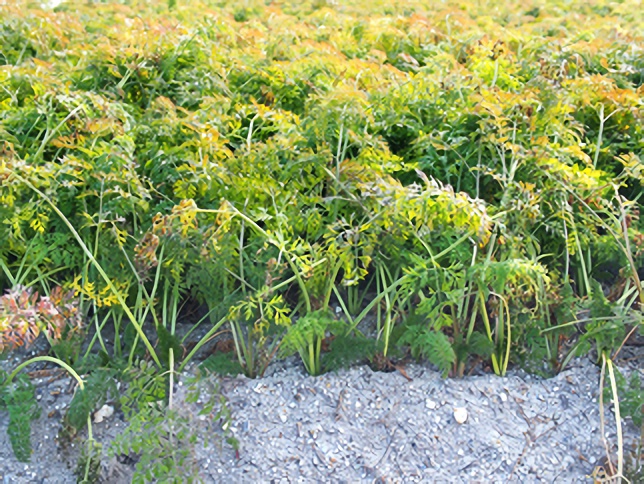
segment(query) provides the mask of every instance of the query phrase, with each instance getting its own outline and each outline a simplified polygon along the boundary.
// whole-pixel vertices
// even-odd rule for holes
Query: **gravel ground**
[[[218,378],[221,391],[227,396],[232,414],[231,430],[240,443],[238,456],[231,447],[212,444],[196,447],[194,456],[205,482],[521,482],[588,482],[593,469],[604,461],[605,453],[599,431],[598,383],[600,370],[586,359],[581,359],[553,379],[541,379],[517,371],[502,379],[489,374],[459,379],[445,379],[427,366],[409,365],[405,374],[374,372],[366,365],[315,378],[306,375],[294,359],[273,367],[264,379]],[[67,465],[73,465],[77,454],[73,448],[60,449],[55,440],[62,412],[74,388],[66,378],[35,381],[44,413],[33,425],[34,456],[30,465],[15,461],[6,434],[8,415],[0,411],[0,482],[69,483],[75,480]],[[104,460],[104,482],[130,482],[133,460]],[[125,426],[118,411],[114,416],[94,426],[97,440],[106,444]],[[200,404],[186,404],[184,386],[178,386],[178,403],[185,412],[196,415]],[[606,412],[608,443],[616,443],[613,413]],[[637,431],[629,420],[624,422],[625,443],[636,442]],[[466,416],[465,423],[456,422]]]

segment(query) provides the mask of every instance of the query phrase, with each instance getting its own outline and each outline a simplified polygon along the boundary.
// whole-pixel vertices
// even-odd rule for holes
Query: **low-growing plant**
[[[9,417],[9,424],[7,430],[10,441],[15,457],[22,462],[30,462],[32,452],[31,435],[31,421],[40,416],[40,409],[35,398],[34,389],[29,379],[22,375],[12,383],[7,382],[7,374],[0,374],[0,407],[7,410]]]
[[[76,359],[82,340],[82,316],[79,309],[78,302],[74,297],[73,292],[65,292],[59,287],[55,287],[48,296],[41,296],[31,288],[16,286],[0,297],[0,352],[9,351],[20,346],[28,346],[36,340],[41,333],[45,335],[54,350],[64,360]]]
[[[29,365],[41,362],[47,362],[55,364],[63,368],[72,377],[76,380],[80,392],[85,391],[85,385],[83,380],[73,368],[59,359],[47,356],[36,356],[20,364],[5,378],[0,383],[0,393],[7,405],[11,417],[13,412],[14,423],[10,423],[11,442],[17,458],[28,462],[31,456],[30,421],[38,417],[39,409],[31,384],[26,380],[21,380],[20,371]],[[92,436],[92,425],[90,413],[81,412],[81,417],[85,417],[88,429],[88,435],[84,457],[86,464],[83,471],[79,475],[79,480],[83,482],[89,482],[90,476],[96,466],[96,460],[101,458],[95,450],[97,445]],[[13,385],[18,377],[18,382],[23,381],[17,385]]]
[[[271,295],[269,289],[264,289],[258,294],[240,302],[229,310],[228,319],[231,324],[231,329],[239,362],[246,375],[251,378],[262,375],[277,351],[281,335],[291,322],[288,309],[280,295]]]
[[[0,346],[1,351],[24,345],[30,346],[42,331],[47,337],[54,351],[74,361],[78,353],[78,349],[71,355],[67,352],[62,352],[59,341],[69,344],[73,335],[82,325],[78,304],[72,293],[64,293],[60,287],[54,288],[49,296],[41,297],[30,289],[18,286],[0,298]],[[40,408],[37,403],[32,386],[28,378],[19,374],[20,370],[33,363],[48,362],[59,365],[75,378],[80,388],[72,401],[70,419],[71,424],[77,428],[89,426],[90,437],[87,442],[88,455],[94,455],[92,449],[95,444],[91,436],[91,427],[90,408],[83,404],[88,394],[84,382],[69,364],[59,357],[38,356],[21,363],[10,375],[2,375],[0,382],[0,395],[10,415],[9,434],[16,459],[27,462],[31,457],[31,421],[39,416]],[[76,411],[81,401],[81,412]],[[89,469],[82,475],[87,478]],[[80,347],[80,340],[75,346]]]
[[[321,357],[323,340],[327,337],[337,334],[346,330],[346,324],[333,318],[331,314],[328,310],[317,310],[306,314],[298,318],[288,329],[282,340],[280,351],[282,357],[289,356],[295,353],[298,353],[302,361],[307,372],[311,375],[316,376],[322,373]]]
[[[120,397],[120,404],[129,426],[112,442],[109,452],[112,455],[131,455],[136,461],[136,469],[131,482],[152,482],[160,479],[166,482],[201,482],[200,471],[195,456],[195,447],[200,439],[221,439],[236,448],[236,441],[229,432],[230,422],[230,414],[224,397],[220,395],[217,387],[212,384],[207,388],[207,399],[200,403],[199,415],[192,415],[188,412],[174,406],[167,391],[168,375],[159,375],[153,366],[142,364],[128,372],[128,389]],[[188,389],[185,403],[191,404],[197,402],[202,394],[201,388],[208,383],[197,378],[186,382]],[[202,425],[195,426],[194,418],[205,417]]]
[[[63,418],[63,432],[66,438],[71,440],[79,431],[85,428],[92,414],[95,410],[99,409],[109,400],[115,400],[118,396],[117,383],[118,371],[108,368],[96,368],[85,378],[83,388],[76,391]]]
[[[644,472],[644,387],[641,377],[638,371],[632,371],[630,377],[626,378],[615,365],[615,384],[619,401],[621,415],[626,419],[629,419],[635,427],[639,429],[640,433],[638,440],[630,445],[626,441],[624,459],[624,475],[632,482],[642,476]],[[604,388],[604,399],[610,398],[610,389]]]

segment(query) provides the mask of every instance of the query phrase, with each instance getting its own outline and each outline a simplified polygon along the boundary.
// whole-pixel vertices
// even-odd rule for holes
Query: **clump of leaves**
[[[598,354],[598,361],[601,357],[602,351],[611,351],[621,345],[626,334],[626,323],[632,321],[633,317],[627,307],[612,304],[606,297],[601,286],[597,281],[593,280],[591,284],[591,297],[585,305],[589,314],[589,322],[585,325],[583,333],[574,349],[576,355],[585,355],[593,348],[593,342]]]
[[[6,376],[0,374],[0,407],[4,408],[8,411],[10,420],[8,428],[8,433],[14,454],[19,461],[24,462],[29,462],[32,453],[31,432],[31,421],[39,417],[40,413],[40,409],[35,398],[33,386],[27,376],[21,375],[8,384],[4,385],[3,380]]]
[[[422,357],[426,358],[433,364],[437,366],[444,376],[448,374],[452,366],[456,361],[456,354],[447,335],[441,332],[433,330],[425,324],[419,324],[408,327],[399,340],[399,344],[409,344],[412,356],[419,360]]]
[[[133,456],[137,462],[132,482],[139,483],[160,480],[173,483],[200,482],[199,471],[194,454],[195,447],[200,437],[193,416],[186,411],[169,406],[165,399],[165,378],[155,373],[153,368],[142,364],[134,374],[127,391],[122,396],[121,403],[128,425],[125,431],[116,438],[109,451],[111,455],[126,455]],[[209,423],[220,423],[229,444],[236,446],[236,441],[228,433],[230,414],[224,397],[219,394],[215,386],[209,389],[210,398],[204,403],[198,415],[210,416]],[[189,384],[190,388],[186,399],[186,403],[194,403],[201,397],[194,381]]]
[[[628,380],[618,371],[616,379],[618,390],[620,397],[620,408],[623,416],[630,417],[635,425],[640,429],[644,423],[644,383],[638,371],[632,371]]]
[[[101,463],[102,445],[91,438],[82,449],[81,454],[78,460],[74,473],[77,478],[77,483],[82,484],[92,484],[100,481],[101,475]]]
[[[49,340],[54,342],[64,337],[70,339],[82,330],[82,316],[79,309],[78,301],[74,296],[73,292],[64,292],[60,286],[52,289],[49,296],[41,296],[31,287],[16,286],[0,298],[0,352],[11,350],[24,345],[28,347],[43,331]]]
[[[279,342],[279,336],[290,323],[290,310],[285,304],[282,295],[272,294],[265,288],[233,306],[229,309],[228,318],[230,322],[236,352],[240,365],[247,376],[251,378],[262,376],[268,365],[274,356]]]
[[[197,482],[199,469],[194,458],[193,450],[196,443],[196,436],[192,429],[193,422],[187,417],[176,410],[168,409],[161,401],[139,406],[137,413],[125,415],[129,425],[125,431],[116,438],[112,445],[111,452],[117,454],[134,456],[137,461],[135,474],[132,479],[133,483],[153,482],[159,478],[168,483]]]
[[[202,362],[199,367],[204,370],[221,375],[235,375],[243,373],[243,369],[236,357],[231,353],[220,352],[211,355]]]
[[[346,328],[345,324],[333,318],[329,310],[317,310],[306,314],[298,319],[288,329],[281,343],[280,352],[283,357],[298,353],[308,373],[314,376],[321,374],[322,370],[321,361],[322,343],[328,332],[334,334],[339,332]]]
[[[84,428],[87,424],[88,418],[92,412],[101,407],[108,399],[118,397],[118,391],[116,381],[114,377],[116,372],[111,369],[101,368],[93,371],[84,381],[84,388],[78,388],[73,397],[66,414],[63,423],[66,435],[71,438],[80,430]]]
[[[359,334],[355,335],[341,331],[336,335],[329,339],[328,349],[322,356],[321,368],[324,372],[333,371],[340,369],[365,360],[371,361],[377,353],[383,351],[384,343],[382,341],[376,341]]]
[[[217,438],[222,437],[224,442],[233,447],[233,449],[238,450],[239,443],[230,430],[232,415],[226,398],[220,391],[219,386],[215,380],[211,378],[202,378],[202,374],[198,374],[194,377],[186,378],[187,391],[185,401],[188,405],[198,403],[200,407],[197,417],[207,417],[203,420],[207,431],[199,436],[207,443],[209,438]]]
[[[190,449],[194,442],[186,419],[177,412],[167,408],[165,401],[166,393],[166,378],[156,373],[154,368],[142,362],[139,367],[132,370],[128,388],[121,396],[120,403],[129,426],[113,442],[110,450],[112,454],[134,456],[137,461],[133,482],[148,482],[164,477],[167,482],[181,482],[179,476],[184,476],[185,482],[194,482],[198,470],[191,458]]]

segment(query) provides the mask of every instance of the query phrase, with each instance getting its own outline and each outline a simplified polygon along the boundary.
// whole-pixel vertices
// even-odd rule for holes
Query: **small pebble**
[[[455,421],[459,424],[463,424],[467,421],[468,417],[468,413],[466,409],[461,407],[459,408],[454,408],[454,417]]]
[[[94,423],[100,423],[104,420],[111,417],[114,413],[114,407],[109,405],[105,404],[99,410],[95,412],[93,417]]]

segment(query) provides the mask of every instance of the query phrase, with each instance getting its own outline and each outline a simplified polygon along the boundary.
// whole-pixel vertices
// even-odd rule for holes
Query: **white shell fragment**
[[[93,416],[94,423],[99,423],[106,419],[110,417],[114,414],[114,408],[108,404],[104,405],[98,410],[94,413],[94,418]]]
[[[454,408],[454,418],[458,424],[462,424],[466,422],[468,418],[468,413],[466,409],[464,408]]]

